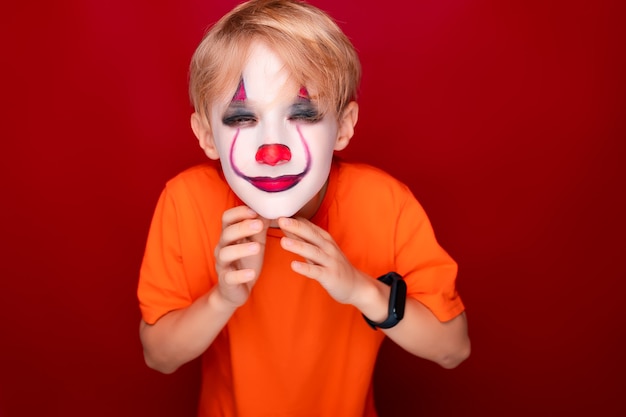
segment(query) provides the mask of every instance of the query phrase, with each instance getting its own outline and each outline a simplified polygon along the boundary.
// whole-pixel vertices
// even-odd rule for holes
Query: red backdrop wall
[[[410,185],[429,213],[441,242],[460,263],[458,286],[466,304],[473,347],[473,356],[456,370],[443,370],[385,343],[376,371],[377,399],[382,416],[413,415],[433,416],[624,415],[624,298],[626,267],[624,182],[626,81],[625,3],[621,1],[398,1],[394,2],[314,0],[335,17],[361,53],[364,69],[357,136],[343,157],[379,165]],[[164,182],[182,169],[205,159],[190,131],[186,79],[188,61],[205,28],[237,2],[185,1],[179,2],[67,0],[63,2],[13,2],[2,6],[0,67],[2,72],[0,250],[0,416],[193,416],[198,383],[195,362],[166,377],[144,367],[138,336],[139,313],[135,297],[138,270],[152,210]]]

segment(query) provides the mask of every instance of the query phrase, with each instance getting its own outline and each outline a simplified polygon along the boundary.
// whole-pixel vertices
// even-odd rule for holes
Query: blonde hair
[[[282,58],[295,81],[304,86],[313,86],[317,94],[312,98],[317,101],[321,111],[334,110],[339,118],[348,102],[355,99],[361,74],[360,62],[354,47],[332,18],[318,8],[298,0],[252,0],[238,6],[219,20],[205,35],[192,57],[189,74],[189,95],[195,110],[208,121],[209,109],[215,99],[234,93],[239,82],[251,43],[256,40],[264,42]]]

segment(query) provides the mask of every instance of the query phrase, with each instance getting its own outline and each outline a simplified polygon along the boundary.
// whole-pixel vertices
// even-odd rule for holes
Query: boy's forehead
[[[255,42],[251,45],[248,57],[244,64],[242,71],[243,86],[241,82],[237,87],[236,96],[240,97],[244,94],[247,99],[264,101],[277,98],[280,96],[287,94],[292,96],[298,92],[299,87],[291,75],[289,69],[279,55],[264,43],[259,42]]]
[[[277,52],[263,41],[255,40],[248,47],[247,56],[240,69],[240,78],[223,92],[210,106],[213,114],[217,115],[232,105],[243,106],[251,105],[256,106],[269,106],[276,105],[287,106],[292,104],[299,99],[317,101],[315,85],[303,85],[292,74],[288,66]]]

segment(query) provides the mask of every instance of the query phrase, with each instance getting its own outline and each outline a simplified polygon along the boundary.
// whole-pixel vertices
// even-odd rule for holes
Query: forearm
[[[393,341],[414,355],[433,361],[445,368],[455,368],[470,355],[470,343],[467,331],[467,324],[465,312],[447,322],[440,322],[425,306],[415,299],[409,298],[407,301],[404,319],[396,326],[384,331]]]
[[[211,344],[226,324],[236,309],[222,300],[219,293],[214,289],[196,300],[193,304],[186,308],[169,312],[152,325],[146,323],[142,320],[140,324],[140,337],[143,345],[145,362],[149,367],[164,373],[172,373],[182,365],[200,356]]]
[[[404,318],[393,328],[383,330],[387,336],[400,346],[412,354],[437,363],[445,368],[454,368],[470,355],[470,343],[467,331],[467,321],[464,313],[446,322],[439,321],[430,310],[417,300],[407,297]],[[375,321],[382,321],[388,316],[389,286],[368,277],[363,291],[364,297],[356,305],[367,317]]]

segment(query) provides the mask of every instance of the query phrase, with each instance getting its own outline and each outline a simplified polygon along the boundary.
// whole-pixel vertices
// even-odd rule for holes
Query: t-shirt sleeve
[[[154,324],[157,320],[168,312],[186,307],[191,304],[192,300],[186,279],[182,260],[177,211],[175,202],[166,188],[162,193],[156,206],[147,240],[143,261],[141,267],[137,293],[142,317],[147,323]]]
[[[423,208],[407,188],[407,194],[397,220],[395,261],[398,271],[404,278],[407,284],[407,296],[415,298],[431,310],[436,317],[442,322],[450,320],[464,311],[464,307],[455,287],[457,272],[457,264],[437,242],[432,226]]]

